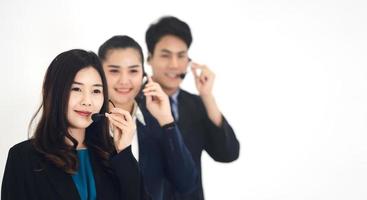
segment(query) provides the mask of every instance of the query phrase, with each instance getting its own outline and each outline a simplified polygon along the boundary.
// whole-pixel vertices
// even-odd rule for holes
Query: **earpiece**
[[[105,114],[101,113],[96,113],[92,114],[91,118],[93,122],[97,122],[103,118],[104,117],[106,117]],[[113,103],[111,99],[107,100],[110,102],[108,103],[111,103],[114,108],[116,107],[114,103]]]
[[[184,79],[187,73],[188,72],[184,72],[184,73],[179,74],[179,78]],[[187,69],[191,68],[192,62],[191,58],[188,58],[189,60],[187,67]]]
[[[140,90],[138,94],[135,98],[136,102],[140,105],[142,102],[143,104],[144,96],[144,95],[142,91],[147,83],[148,81],[148,77],[145,71],[143,71],[143,77],[142,82],[143,82]]]

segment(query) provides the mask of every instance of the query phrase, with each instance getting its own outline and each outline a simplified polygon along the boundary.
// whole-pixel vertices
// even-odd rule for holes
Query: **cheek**
[[[135,91],[140,91],[140,89],[143,83],[143,79],[141,78],[135,78],[132,82],[134,90]]]
[[[68,102],[68,110],[72,110],[75,105],[77,104],[78,100],[78,96],[73,93],[70,93],[70,96]]]
[[[179,68],[182,70],[187,70],[188,64],[189,63],[184,62],[180,64]]]
[[[152,67],[153,74],[156,76],[162,76],[162,75],[164,71],[164,67],[159,65],[154,66],[156,67]]]
[[[118,77],[117,76],[113,76],[109,75],[111,76],[106,76],[108,87],[108,88],[113,87],[116,83],[118,79]]]
[[[98,111],[102,108],[104,102],[104,98],[103,95],[98,95],[98,97],[96,97],[95,102],[95,106]]]

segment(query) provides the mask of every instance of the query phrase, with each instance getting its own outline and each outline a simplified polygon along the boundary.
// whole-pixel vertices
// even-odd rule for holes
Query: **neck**
[[[131,115],[133,111],[134,101],[131,101],[131,102],[124,104],[116,104],[116,107],[119,108],[124,109],[124,110],[129,112]]]
[[[169,96],[171,96],[180,88],[163,88],[162,86],[163,91]]]
[[[85,140],[85,130],[87,129],[79,129],[73,128],[69,128],[68,130],[71,136],[78,142],[77,149],[84,148],[86,148],[86,146],[84,142]],[[73,145],[73,143],[68,139],[66,139],[68,144]]]
[[[158,82],[160,86],[161,86],[163,91],[169,96],[172,96],[178,89],[179,91],[179,87],[175,88],[172,88],[164,87],[164,85],[159,82],[155,79],[154,74],[152,77],[153,81],[154,81]]]

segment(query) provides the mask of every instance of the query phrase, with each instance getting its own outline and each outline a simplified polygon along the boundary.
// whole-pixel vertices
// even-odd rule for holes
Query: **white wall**
[[[361,0],[296,0],[292,1],[282,0],[275,1],[265,0],[228,0],[220,2],[178,1],[105,1],[98,3],[90,0],[78,1],[73,0],[55,1],[0,0],[0,56],[1,60],[0,87],[1,94],[0,103],[0,178],[2,177],[8,150],[11,146],[27,138],[27,125],[40,101],[41,85],[45,71],[52,59],[61,52],[73,48],[82,48],[96,51],[99,45],[114,34],[126,34],[136,38],[145,48],[144,37],[145,31],[149,24],[164,14],[172,14],[188,22],[194,34],[194,42],[190,53],[194,60],[209,65],[217,74],[215,92],[220,107],[234,128],[241,143],[240,159],[230,164],[215,163],[206,153],[203,157],[203,177],[207,199],[255,200],[276,199],[282,200],[307,199],[318,200],[367,199],[367,68],[366,64],[367,42],[367,3]],[[184,88],[194,92],[194,84],[190,76],[184,81]]]

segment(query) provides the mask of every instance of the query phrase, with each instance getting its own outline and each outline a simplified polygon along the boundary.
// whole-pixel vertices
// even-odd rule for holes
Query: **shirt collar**
[[[145,126],[146,124],[144,118],[144,116],[141,110],[136,102],[134,102],[133,108],[132,117],[134,121],[137,120]]]
[[[178,91],[174,91],[176,92],[174,93],[170,96],[174,104],[175,103],[176,104],[178,100],[178,96],[180,92],[180,89],[176,90]]]

